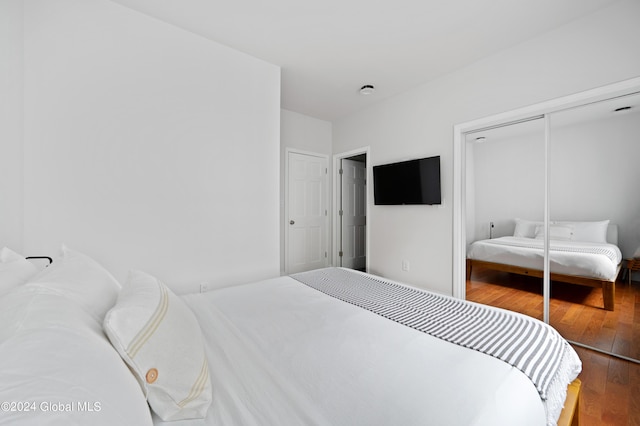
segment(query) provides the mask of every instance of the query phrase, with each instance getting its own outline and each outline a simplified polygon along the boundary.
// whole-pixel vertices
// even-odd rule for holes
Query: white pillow
[[[61,256],[55,259],[53,263],[26,284],[28,288],[36,289],[41,292],[59,295],[74,301],[91,314],[101,324],[107,311],[115,304],[121,286],[115,278],[95,260],[86,255],[63,246]]]
[[[3,247],[0,251],[0,297],[13,289],[25,283],[38,272],[38,268],[22,256],[6,247]]]
[[[562,240],[567,241],[573,239],[573,227],[568,225],[562,225],[552,224],[549,226],[550,238],[552,240]],[[544,225],[537,225],[535,233],[535,238],[540,239],[544,238]]]
[[[579,221],[575,222],[563,221],[554,222],[554,223],[564,225],[572,226],[574,231],[573,240],[586,242],[607,243],[607,231],[610,221],[611,220],[604,220],[602,221]]]
[[[113,345],[133,371],[143,390],[152,409],[165,421],[185,419],[204,418],[212,400],[211,385],[201,331],[194,315],[190,308],[165,285],[155,277],[139,271],[131,271],[116,304],[108,313],[104,322],[104,329]]]
[[[515,218],[515,222],[514,237],[527,238],[535,238],[536,231],[536,227],[543,225],[543,222],[537,221],[533,221],[522,219]]]
[[[0,263],[6,263],[18,260],[22,260],[26,258],[23,256],[15,252],[7,247],[3,247],[0,251]]]
[[[0,299],[0,401],[20,404],[23,410],[10,410],[0,412],[0,424],[41,425],[80,425],[103,426],[124,425],[153,426],[149,407],[137,382],[90,313],[70,299],[23,286]]]

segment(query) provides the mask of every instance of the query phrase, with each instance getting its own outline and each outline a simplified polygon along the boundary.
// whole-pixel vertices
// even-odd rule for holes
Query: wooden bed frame
[[[615,282],[619,273],[621,268],[621,264],[619,264],[616,273],[616,278],[612,281],[593,278],[552,273],[550,275],[550,280],[598,288],[602,288],[604,305],[604,310],[614,311],[615,305]],[[512,265],[488,262],[466,258],[466,275],[467,279],[471,278],[472,267],[477,266],[500,271],[541,278],[543,277],[543,271],[535,269],[525,268]]]
[[[579,401],[581,386],[581,380],[576,379],[568,385],[567,392],[567,398],[566,396],[564,407],[559,417],[557,424],[559,426],[579,426]]]

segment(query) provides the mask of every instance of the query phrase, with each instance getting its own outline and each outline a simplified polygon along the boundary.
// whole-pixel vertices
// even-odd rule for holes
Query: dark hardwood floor
[[[640,282],[633,282],[630,286],[626,281],[616,283],[616,309],[612,312],[602,309],[602,290],[580,286],[553,282],[550,304],[550,322],[565,338],[628,357],[640,359]],[[640,426],[640,364],[621,359],[580,347],[574,346],[583,363],[583,370],[579,377],[583,382],[580,405],[580,426],[599,425]],[[473,270],[472,279],[467,281],[467,299],[473,301],[516,311],[541,319],[543,315],[542,283],[539,279],[477,268]]]

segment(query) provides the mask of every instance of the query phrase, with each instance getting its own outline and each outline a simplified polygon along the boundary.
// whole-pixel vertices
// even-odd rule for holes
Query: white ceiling
[[[287,0],[111,0],[118,3],[282,67],[282,108],[330,121],[341,118],[372,103],[395,95],[506,48],[513,46],[611,4],[615,0],[324,0],[318,1]],[[365,84],[375,85],[377,92],[368,96],[359,95],[359,88]]]

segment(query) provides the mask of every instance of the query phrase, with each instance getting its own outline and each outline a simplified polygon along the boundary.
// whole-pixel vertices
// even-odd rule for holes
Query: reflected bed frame
[[[612,281],[586,277],[551,273],[549,278],[553,281],[556,281],[602,289],[604,309],[610,311],[614,311],[615,305],[615,283],[621,269],[621,262],[617,267],[616,276]],[[482,261],[466,258],[466,276],[468,280],[471,279],[471,275],[473,267],[481,267],[494,270],[541,278],[543,277],[543,271],[537,269],[525,268],[512,265]]]

